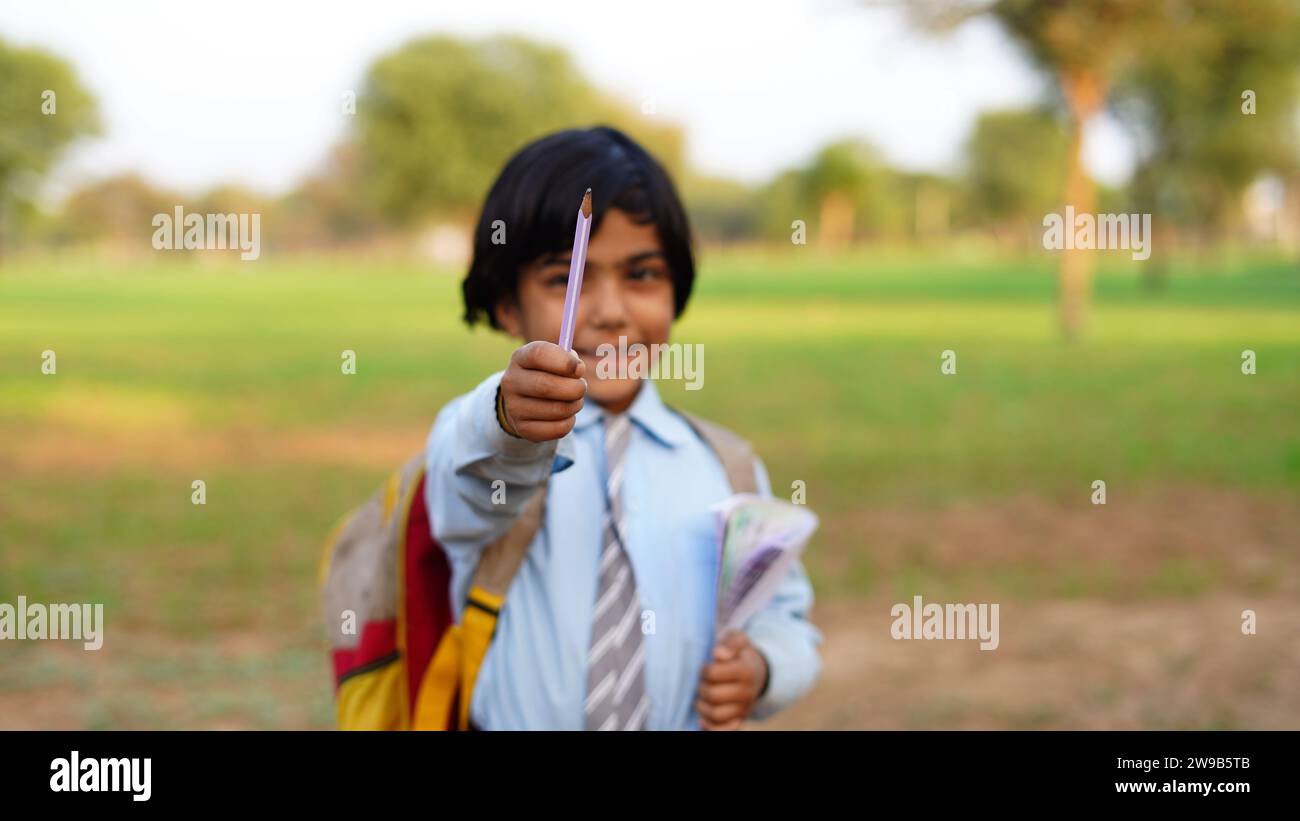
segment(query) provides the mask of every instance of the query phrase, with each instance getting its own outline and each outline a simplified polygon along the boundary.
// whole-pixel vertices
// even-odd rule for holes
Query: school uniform
[[[694,707],[700,673],[713,651],[718,551],[716,520],[709,507],[732,493],[718,457],[683,418],[663,404],[653,382],[646,380],[622,420],[589,400],[578,414],[572,431],[560,440],[536,444],[507,434],[497,421],[496,400],[501,371],[441,409],[427,441],[425,496],[433,538],[443,546],[451,566],[452,612],[464,612],[471,580],[483,549],[507,530],[536,490],[546,484],[544,518],[509,589],[491,644],[481,666],[470,706],[470,722],[482,729],[596,729],[595,724],[652,730],[699,729]],[[745,624],[745,634],[768,662],[769,681],[750,718],[763,719],[805,694],[819,674],[821,633],[808,620],[814,596],[802,564],[794,563],[771,602]],[[618,635],[636,648],[636,674],[609,674],[606,691],[596,682],[596,664],[611,665],[602,633],[616,622]],[[619,716],[604,716],[592,701],[612,690],[639,707]],[[607,475],[607,436],[620,429],[616,475]],[[755,461],[756,484],[761,494],[772,495],[764,467]],[[610,499],[611,478],[621,489]]]

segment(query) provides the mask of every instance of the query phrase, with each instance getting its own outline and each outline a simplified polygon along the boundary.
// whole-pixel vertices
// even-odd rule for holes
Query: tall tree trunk
[[[826,249],[840,249],[849,245],[853,239],[855,216],[855,209],[852,200],[843,192],[830,192],[823,197],[820,212],[819,244]]]
[[[1064,71],[1060,78],[1063,94],[1070,112],[1070,125],[1065,190],[1065,201],[1074,207],[1075,214],[1093,213],[1096,205],[1096,186],[1083,167],[1082,151],[1085,126],[1100,107],[1104,95],[1102,84],[1096,75],[1086,70]],[[1076,248],[1072,244],[1063,252],[1059,283],[1059,310],[1064,336],[1070,340],[1076,339],[1082,331],[1091,292],[1092,262],[1089,250]],[[1074,225],[1063,225],[1065,231],[1074,232]]]

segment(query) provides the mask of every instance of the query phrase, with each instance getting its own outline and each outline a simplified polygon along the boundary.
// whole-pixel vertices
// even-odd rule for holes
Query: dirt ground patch
[[[1028,497],[934,508],[871,508],[829,520],[813,556],[824,579],[854,572],[855,562],[868,560],[874,582],[863,595],[819,594],[812,618],[824,634],[822,676],[811,694],[763,726],[775,729],[1034,728],[1300,728],[1300,503],[1278,495],[1193,488],[1114,494],[1104,510],[1072,501]],[[271,632],[234,625],[208,628],[187,640],[158,620],[147,586],[130,599],[144,603],[124,614],[103,650],[89,654],[62,642],[0,648],[0,729],[59,728],[327,728],[332,723],[327,655],[312,611],[261,613]],[[999,648],[982,652],[975,641],[896,641],[890,636],[891,606],[911,599],[913,589],[935,603],[999,603]],[[189,579],[206,565],[196,555],[178,561],[171,576]],[[281,569],[263,576],[275,584],[313,584],[311,577],[289,580]],[[1242,634],[1242,611],[1250,609],[1257,616],[1256,635]],[[275,591],[246,583],[243,592],[254,599]],[[305,439],[280,447],[314,449]]]
[[[819,606],[814,619],[824,634],[822,676],[811,694],[761,727],[769,729],[1015,729],[1300,728],[1300,603],[1289,597],[1214,596],[1193,601],[1000,603],[1000,647],[982,652],[975,641],[896,641],[890,637],[890,598]],[[91,654],[52,644],[27,650],[21,662],[31,665],[24,687],[11,680],[0,691],[0,730],[79,727],[170,728],[324,728],[331,725],[326,657],[309,642],[278,643],[259,636],[230,633],[213,642],[189,643],[144,634],[124,643],[131,649]],[[1253,637],[1241,633],[1241,610],[1256,610],[1259,631]]]
[[[329,727],[331,694],[327,654],[312,629],[274,637],[252,631],[220,631],[211,638],[184,639],[143,630],[121,629],[109,633],[100,651],[86,652],[74,642],[15,642],[0,673],[0,731],[19,729],[280,729]]]
[[[1192,486],[1113,490],[1106,505],[1091,505],[1086,494],[1066,500],[1027,495],[992,501],[960,501],[940,506],[877,506],[827,519],[809,557],[832,582],[865,563],[877,579],[895,579],[909,572],[973,593],[1000,592],[1013,598],[1147,597],[1153,593],[1195,595],[1224,590],[1243,590],[1300,596],[1300,504],[1292,494]]]
[[[823,673],[816,687],[805,699],[761,726],[772,729],[1022,729],[1045,728],[1114,729],[1205,728],[1300,729],[1300,603],[1293,598],[1217,595],[1194,601],[1002,603],[1000,607],[1000,646],[983,652],[975,641],[895,640],[890,635],[892,599],[820,607],[813,619],[824,632]],[[1242,635],[1241,611],[1255,609],[1258,618],[1257,635]]]
[[[305,472],[323,465],[394,470],[421,448],[429,429],[294,430],[271,433],[245,428],[210,430],[194,427],[177,427],[148,430],[57,431],[43,429],[13,440],[6,463],[15,471],[34,473],[72,473],[93,476],[109,471],[136,467],[149,470],[191,468],[195,464],[236,467],[290,465],[301,466]]]

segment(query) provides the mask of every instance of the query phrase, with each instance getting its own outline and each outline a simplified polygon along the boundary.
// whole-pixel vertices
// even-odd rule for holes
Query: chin
[[[640,380],[623,380],[600,382],[589,380],[588,393],[588,398],[601,405],[613,405],[630,404],[637,394],[640,384]]]

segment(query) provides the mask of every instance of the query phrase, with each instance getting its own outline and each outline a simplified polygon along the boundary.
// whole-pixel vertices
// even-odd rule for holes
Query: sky
[[[376,57],[432,31],[478,38],[499,33],[518,34],[565,48],[591,82],[684,127],[690,164],[702,171],[756,183],[807,159],[827,141],[849,136],[869,139],[896,165],[913,170],[952,171],[958,166],[962,144],[980,110],[1027,105],[1043,97],[1048,85],[992,22],[973,22],[945,37],[918,32],[897,8],[855,0],[655,1],[651,3],[487,0],[457,3],[368,0],[364,3],[226,0],[220,3],[58,0],[0,0],[0,36],[12,44],[43,47],[69,60],[100,103],[105,133],[76,145],[53,176],[47,196],[56,199],[86,180],[134,170],[158,184],[191,192],[230,181],[274,194],[287,190],[318,165],[349,124],[341,102]],[[1117,124],[1102,118],[1086,134],[1085,161],[1099,180],[1114,184],[1127,178],[1133,163],[1131,143]]]

